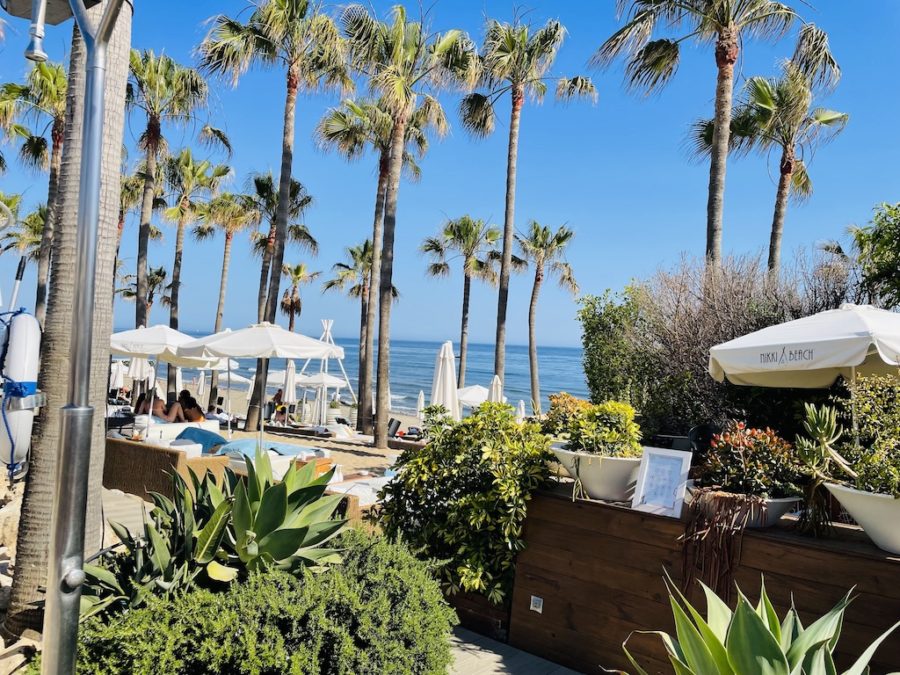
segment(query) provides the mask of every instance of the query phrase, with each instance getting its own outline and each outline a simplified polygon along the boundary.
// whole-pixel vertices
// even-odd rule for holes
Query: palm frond
[[[813,23],[807,23],[801,28],[796,47],[791,60],[813,84],[830,88],[835,87],[841,76],[841,69],[831,52],[827,34]]]
[[[807,201],[812,196],[813,190],[813,184],[808,174],[806,164],[801,160],[795,160],[793,170],[791,177],[790,194],[795,202],[800,203]]]
[[[463,127],[472,134],[479,137],[486,137],[493,132],[496,122],[496,115],[490,97],[477,92],[466,95],[461,101],[459,108]]]
[[[564,77],[559,79],[557,83],[556,94],[557,99],[568,101],[574,98],[588,98],[595,102],[598,100],[598,94],[596,88],[591,79],[583,76],[575,76],[571,78]]]
[[[626,65],[625,74],[629,89],[636,90],[642,90],[649,93],[664,86],[674,75],[677,70],[680,59],[680,47],[678,42],[668,39],[660,39],[649,42],[632,56]]]
[[[209,124],[205,124],[202,128],[199,135],[202,144],[213,149],[222,149],[229,158],[233,155],[233,149],[230,140],[226,132],[222,129],[214,127]]]

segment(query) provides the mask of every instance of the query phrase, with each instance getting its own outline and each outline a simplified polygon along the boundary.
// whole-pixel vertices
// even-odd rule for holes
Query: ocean
[[[430,393],[436,357],[441,347],[441,342],[401,340],[395,339],[391,341],[391,408],[401,413],[415,413],[416,403],[419,391],[424,391],[427,403]],[[565,347],[540,347],[538,351],[542,404],[545,411],[549,406],[548,395],[565,390],[575,396],[587,398],[588,393],[583,370],[581,349]],[[530,378],[527,346],[509,344],[507,348],[504,392],[509,402],[515,406],[522,399],[530,413]],[[470,344],[467,361],[466,386],[478,384],[489,388],[493,373],[494,348],[492,344]],[[336,343],[345,349],[344,365],[353,388],[357,388],[358,358],[358,341],[352,338],[335,338]],[[236,372],[246,377],[251,377],[257,363],[252,359],[238,359],[240,367]],[[284,370],[285,362],[280,359],[271,359],[270,369]],[[330,360],[328,371],[339,376],[340,370],[335,360]],[[187,382],[197,376],[196,371],[185,369],[183,376]],[[313,361],[306,372],[318,372],[319,362]],[[349,400],[348,392],[342,391],[343,399]],[[454,344],[454,352],[458,358],[458,344]],[[297,361],[297,368],[302,367],[302,362]]]

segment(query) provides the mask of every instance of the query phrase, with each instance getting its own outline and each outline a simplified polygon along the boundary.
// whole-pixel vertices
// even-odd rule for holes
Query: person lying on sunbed
[[[185,417],[184,412],[181,405],[177,401],[172,403],[167,410],[164,401],[159,398],[155,398],[153,402],[152,416],[159,421],[168,423],[175,422],[185,422]]]
[[[195,397],[189,397],[183,405],[183,412],[186,422],[202,422],[206,420],[205,415]]]

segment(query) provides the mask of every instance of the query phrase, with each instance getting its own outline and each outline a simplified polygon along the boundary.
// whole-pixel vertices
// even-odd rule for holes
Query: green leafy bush
[[[795,609],[789,609],[783,620],[779,618],[762,584],[759,603],[754,607],[740,591],[734,611],[708,587],[701,584],[706,598],[707,614],[705,618],[684,596],[671,581],[666,580],[677,632],[675,637],[659,632],[674,671],[682,675],[755,675],[759,673],[834,674],[838,673],[832,655],[839,641],[844,613],[851,600],[849,593],[826,614],[804,628]],[[877,648],[900,623],[898,622],[875,640],[843,675],[861,675],[868,672],[868,664]],[[643,675],[647,673],[628,650],[627,640],[623,650],[637,673]]]
[[[229,582],[252,571],[273,568],[296,572],[305,567],[319,567],[341,561],[337,551],[322,546],[343,529],[347,521],[333,517],[343,496],[324,496],[332,471],[318,478],[311,463],[298,470],[293,464],[279,483],[274,480],[268,455],[258,452],[254,461],[246,458],[247,478],[240,478],[228,469],[220,486],[209,473],[201,479],[191,472],[191,487],[177,474],[172,474],[174,499],[153,493],[155,507],[141,537],[120,524],[110,523],[125,549],[108,555],[97,564],[84,566],[88,579],[82,599],[82,619],[103,612],[111,613],[142,605],[151,595],[167,595],[197,585],[214,585]]]
[[[781,438],[771,429],[748,428],[744,422],[730,421],[722,433],[714,436],[705,465],[700,468],[696,478],[699,487],[715,487],[725,492],[769,498],[797,496],[802,492],[801,485],[804,481],[803,468],[790,443]]]
[[[544,433],[554,436],[567,432],[578,415],[590,408],[591,402],[573,396],[565,392],[549,395],[550,407],[541,424]]]
[[[614,457],[636,457],[642,454],[640,426],[635,422],[635,410],[630,404],[616,401],[607,401],[603,403],[591,405],[574,416],[571,421],[566,435],[568,439],[567,449]]]
[[[123,614],[106,623],[95,617],[82,625],[78,649],[78,673],[86,675],[155,675],[159,673],[202,675],[236,675],[396,673],[400,674],[445,673],[451,660],[448,637],[455,619],[426,563],[419,561],[403,546],[353,531],[344,535],[339,544],[347,547],[343,562],[313,577],[308,570],[296,576],[277,570],[251,573],[245,581],[229,585],[219,592],[198,588],[167,598],[150,597],[145,606]]]
[[[533,491],[549,477],[548,461],[553,457],[548,451],[549,441],[536,423],[517,424],[511,407],[497,402],[481,405],[470,417],[460,422],[432,417],[434,424],[428,427],[429,442],[424,448],[404,451],[397,462],[398,475],[381,492],[383,504],[375,514],[387,535],[402,539],[426,557],[443,562],[440,571],[444,587],[451,592],[463,590],[481,593],[495,603],[502,602],[511,593],[516,555],[524,546],[522,531],[527,505]]]
[[[859,442],[858,447],[851,434],[845,435],[846,443],[842,450],[857,475],[856,484],[859,489],[900,497],[900,385],[893,377],[859,377],[851,387],[855,403]],[[846,412],[850,416],[852,403],[848,401],[845,405]]]

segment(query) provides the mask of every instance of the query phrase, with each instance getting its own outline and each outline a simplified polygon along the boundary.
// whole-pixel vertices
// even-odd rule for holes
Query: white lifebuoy
[[[0,365],[2,369],[4,396],[2,404],[4,408],[3,414],[0,418],[0,463],[7,465],[21,465],[27,459],[33,422],[37,409],[7,410],[7,399],[25,397],[35,393],[39,367],[39,359],[41,332],[39,324],[34,316],[22,312],[12,317],[5,339],[9,341],[6,347],[6,357]]]

